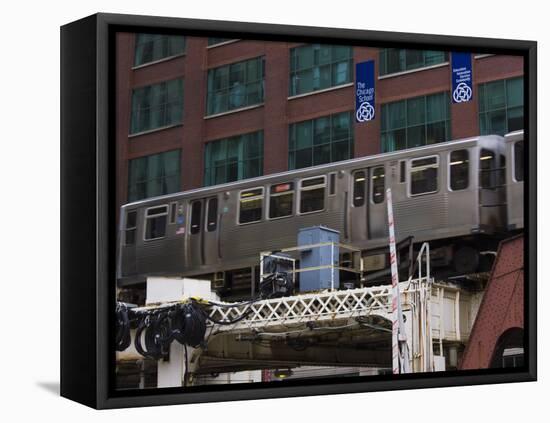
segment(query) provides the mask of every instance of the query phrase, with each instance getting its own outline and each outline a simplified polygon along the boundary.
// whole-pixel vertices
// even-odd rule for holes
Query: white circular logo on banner
[[[375,114],[375,110],[373,106],[368,102],[365,102],[361,103],[356,113],[356,118],[358,122],[364,122],[369,121],[373,119]]]
[[[466,83],[462,82],[458,84],[453,93],[453,98],[456,103],[466,102],[470,100],[472,97],[472,90]]]

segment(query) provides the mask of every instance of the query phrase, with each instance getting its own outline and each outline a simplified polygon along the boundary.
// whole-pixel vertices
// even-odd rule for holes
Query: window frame
[[[189,236],[195,235],[199,235],[202,231],[203,207],[204,200],[199,198],[200,199],[194,199],[189,201]],[[195,214],[193,211],[194,204],[200,204],[199,217],[199,221],[196,226],[198,229],[194,232],[193,218]]]
[[[161,205],[156,205],[146,208],[144,212],[143,233],[143,238],[142,236],[144,242],[153,241],[161,239],[166,238],[167,234],[166,234],[169,218],[169,204],[159,204]],[[147,224],[150,219],[157,218],[163,216],[167,216],[166,221],[165,233],[162,237],[150,238],[146,238],[147,234]],[[165,206],[165,212],[156,214],[151,216],[148,214],[150,209],[160,208]]]
[[[265,104],[265,54],[260,55],[229,63],[224,64],[206,69],[206,100],[204,118],[206,119],[214,117],[221,116],[231,113],[259,106]],[[256,83],[260,83],[260,102],[247,103],[233,108],[229,107],[229,97],[232,89],[229,85],[221,89],[209,91],[210,84],[215,85],[214,73],[218,70],[223,68],[227,68],[228,85],[231,72],[231,66],[241,64],[244,68],[244,82],[242,85],[246,97],[246,91],[248,86]],[[228,96],[227,103],[227,108],[220,111],[209,111],[214,108],[213,102],[215,94],[221,92]],[[254,80],[248,80],[248,62],[257,61],[260,63],[260,70],[261,78]],[[212,78],[212,84],[210,81]]]
[[[147,85],[137,86],[132,88],[130,96],[130,116],[128,130],[128,138],[131,138],[183,125],[184,119],[184,111],[185,106],[184,102],[185,94],[185,81],[183,77],[178,77],[156,82]],[[134,105],[134,97],[138,91],[154,87],[164,85],[164,96],[165,100],[169,98],[168,84],[175,81],[181,81],[181,100],[176,104],[180,104],[180,117],[174,122],[169,123],[154,127],[150,127],[146,129],[141,128],[133,133],[134,123],[134,119],[139,119],[138,117],[134,117]],[[166,101],[158,104],[164,105],[164,109],[163,113],[167,115],[167,105],[172,103],[170,101]],[[159,108],[159,105],[150,105],[148,109],[152,109]],[[153,93],[148,95],[153,98]]]
[[[322,212],[326,210],[327,192],[327,175],[317,175],[319,176],[314,176],[300,179],[298,182],[298,189],[299,193],[297,198],[296,207],[296,215],[299,216],[305,215]],[[318,189],[322,186],[324,191],[323,202],[323,208],[319,210],[310,211],[306,212],[301,212],[302,191],[306,191]],[[317,179],[319,178],[323,178],[323,185],[320,184],[309,187],[302,187],[303,182],[310,180]]]
[[[383,204],[386,200],[386,176],[387,172],[385,164],[377,165],[370,168],[370,172],[369,179],[370,179],[369,184],[370,189],[369,202],[372,205],[378,205]],[[380,169],[380,168],[384,170],[383,179],[384,177],[384,182],[382,194],[382,201],[378,202],[374,202],[374,174],[375,170]]]
[[[255,186],[257,187],[246,188],[238,191],[238,195],[237,200],[238,204],[237,205],[236,224],[240,226],[252,224],[255,224],[264,220],[265,188],[264,186]],[[262,199],[262,210],[260,214],[260,219],[253,221],[240,223],[241,205],[241,197],[242,193],[248,191],[256,190],[260,189],[261,190],[261,194],[253,196],[247,199],[252,200],[258,198]]]
[[[513,143],[512,148],[512,178],[514,182],[519,183],[523,183],[525,179],[525,145],[524,140],[518,140]],[[523,153],[523,176],[521,180],[517,178],[516,152],[517,144],[520,144],[518,143],[522,143]]]
[[[133,70],[139,69],[145,67],[166,61],[171,60],[178,57],[185,56],[187,51],[187,37],[183,35],[167,34],[141,33],[135,33],[133,64],[131,68]],[[138,44],[138,35],[152,35],[162,37],[166,40],[170,37],[179,37],[183,38],[183,50],[180,52],[159,58],[154,60],[136,64],[137,50],[139,44],[144,44],[143,42]]]
[[[439,192],[440,186],[440,177],[439,173],[440,165],[440,159],[438,154],[433,154],[435,155],[424,156],[412,158],[408,160],[408,166],[407,164],[408,172],[408,176],[407,193],[409,197],[414,197],[433,194]],[[412,176],[413,168],[412,164],[414,161],[428,159],[430,158],[436,158],[437,174],[436,185],[436,189],[433,191],[429,191],[420,193],[412,194],[412,186],[413,180]],[[421,166],[427,168],[428,166]],[[429,166],[430,167],[434,166]]]
[[[296,207],[295,204],[297,196],[296,187],[296,183],[293,179],[292,181],[276,183],[269,185],[268,189],[269,195],[269,201],[266,202],[266,220],[274,220],[285,219],[290,217],[295,216],[295,211]],[[271,197],[279,197],[284,195],[288,195],[291,193],[292,195],[292,202],[291,213],[288,215],[275,217],[271,217]],[[271,188],[279,185],[283,185],[285,184],[292,184],[293,186],[291,190],[279,193],[271,194]]]
[[[219,222],[218,216],[219,202],[218,196],[214,196],[206,199],[206,209],[204,214],[205,216],[204,227],[204,231],[208,233],[209,232],[213,232],[217,231]],[[214,228],[210,230],[210,221],[209,216],[210,218],[211,202],[215,200],[216,202],[216,208]]]
[[[138,216],[137,211],[138,213],[138,209],[134,209],[130,210],[126,210],[125,212],[124,231],[124,246],[129,246],[136,245],[137,225],[138,221],[137,220]],[[134,226],[130,227],[128,227],[128,215],[131,213],[135,213],[135,222]],[[134,239],[133,243],[128,243],[127,240],[127,232],[130,231],[134,231]]]
[[[352,185],[351,196],[351,207],[356,208],[364,207],[366,203],[366,198],[368,194],[367,191],[367,181],[368,175],[367,170],[363,169],[358,169],[351,172],[352,179],[351,181]],[[363,195],[361,204],[357,205],[355,204],[356,196],[356,175],[363,172],[363,181],[358,181],[363,183]]]
[[[402,49],[388,48],[384,48],[379,50],[378,59],[380,66],[380,70],[387,70],[387,50],[396,50],[405,51],[405,57],[407,50],[411,51],[412,50],[421,51],[423,54],[423,65],[419,67],[401,70],[394,72],[387,72],[383,73],[379,72],[378,79],[382,79],[391,77],[395,77],[415,72],[433,69],[449,65],[450,63],[450,51],[435,50],[417,49]],[[424,53],[428,51],[441,51],[444,56],[444,60],[440,62],[431,64],[426,64],[426,57]],[[382,63],[382,54],[384,54],[384,59],[385,63]]]
[[[470,189],[471,183],[471,172],[472,168],[470,164],[471,162],[470,158],[471,154],[470,150],[467,148],[460,148],[458,149],[454,149],[449,152],[447,158],[447,173],[448,179],[447,184],[447,188],[449,192],[455,192],[464,191]],[[451,167],[453,162],[451,160],[452,153],[459,152],[464,150],[467,154],[467,165],[468,163],[467,172],[468,178],[466,187],[458,189],[452,189],[452,178]]]

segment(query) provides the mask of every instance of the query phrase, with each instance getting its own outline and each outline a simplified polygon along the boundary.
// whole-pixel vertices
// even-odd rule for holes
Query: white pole
[[[390,260],[391,267],[392,289],[392,368],[393,374],[400,374],[399,361],[399,344],[398,340],[399,322],[399,312],[398,308],[399,300],[399,289],[396,252],[395,235],[393,214],[391,190],[389,187],[386,191],[389,234]]]

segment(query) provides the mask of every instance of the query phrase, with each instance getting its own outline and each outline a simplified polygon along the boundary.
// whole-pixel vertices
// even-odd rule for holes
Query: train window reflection
[[[207,221],[206,228],[208,232],[216,231],[217,227],[217,219],[218,199],[216,198],[211,198],[208,202]]]
[[[457,150],[451,152],[450,157],[450,161],[449,165],[450,171],[450,190],[455,191],[462,190],[468,188],[469,182],[469,154],[467,150]]]
[[[191,224],[190,230],[191,234],[195,234],[200,233],[201,227],[202,202],[203,201],[196,201],[192,203],[191,210],[191,219],[190,226]]]
[[[293,215],[294,193],[294,183],[290,182],[288,183],[284,183],[272,186],[270,189],[269,218],[271,219],[289,216]]]
[[[372,179],[372,199],[373,203],[378,204],[382,203],[384,201],[385,191],[385,171],[384,167],[377,167],[372,170],[371,181]]]
[[[323,177],[312,178],[300,181],[300,213],[302,214],[324,210],[325,189],[326,185],[326,179],[323,175]]]
[[[127,212],[126,218],[125,235],[125,245],[131,245],[135,244],[135,236],[137,224],[137,213],[135,210]]]
[[[250,223],[260,221],[262,217],[263,203],[263,188],[257,188],[249,190],[242,191],[240,195],[239,208],[239,224]]]
[[[162,238],[166,235],[166,228],[168,213],[168,205],[151,208],[146,211],[145,222],[145,227],[144,240],[150,240]]]
[[[359,171],[354,173],[353,180],[353,206],[360,207],[364,205],[365,199],[366,176],[364,171]]]
[[[418,195],[432,193],[437,191],[438,177],[438,158],[434,156],[432,157],[417,159],[411,161],[410,178],[410,195]]]
[[[516,181],[524,181],[524,141],[519,141],[514,144],[514,177]]]

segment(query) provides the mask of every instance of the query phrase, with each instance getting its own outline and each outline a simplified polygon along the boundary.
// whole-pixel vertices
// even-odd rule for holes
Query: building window
[[[290,96],[308,93],[352,82],[353,50],[351,46],[342,46],[313,44],[297,47],[290,50]]]
[[[129,202],[136,201],[144,198],[157,196],[177,192],[180,190],[180,150],[174,150],[168,152],[152,155],[131,160],[129,164],[129,174],[128,197]]]
[[[383,202],[385,197],[385,167],[377,167],[372,169],[372,173],[371,177],[372,183],[372,200],[374,204],[379,204]]]
[[[450,161],[449,165],[450,171],[450,190],[455,191],[462,190],[468,188],[469,182],[469,155],[468,150],[457,150],[451,152],[450,157]]]
[[[270,191],[269,214],[269,218],[272,219],[290,216],[293,214],[294,196],[294,182],[289,182],[271,186]]]
[[[182,122],[183,110],[183,80],[179,79],[168,81],[153,85],[133,89],[130,134],[134,134],[179,124]]]
[[[514,144],[514,176],[515,180],[519,182],[524,180],[524,141],[519,141]]]
[[[239,222],[240,224],[256,222],[261,220],[262,216],[264,192],[263,188],[257,188],[240,192],[239,211]]]
[[[166,205],[150,208],[146,210],[145,234],[144,239],[149,240],[157,239],[165,237],[166,233],[166,228],[168,212],[168,206]]]
[[[325,210],[324,209],[324,205],[326,182],[326,176],[318,177],[306,179],[300,181],[300,213],[302,214]]]
[[[185,52],[186,41],[184,36],[167,35],[157,34],[137,34],[136,37],[135,50],[134,65],[137,66],[182,54]]]
[[[208,40],[208,46],[210,46],[223,43],[234,39],[230,38],[212,37],[209,37]]]
[[[262,103],[264,100],[264,57],[259,57],[250,60],[239,62],[209,70],[208,75],[207,116]]]
[[[407,71],[421,68],[443,63],[448,61],[448,53],[441,51],[415,50],[399,49],[382,49],[379,54],[379,76]]]
[[[263,175],[263,131],[251,133],[210,142],[206,144],[205,153],[205,185],[209,186]]]
[[[381,124],[381,142],[383,152],[388,152],[431,144],[449,140],[451,132],[449,98],[448,92],[412,98],[382,105]]]
[[[353,121],[351,111],[341,113],[301,122],[290,125],[289,130],[289,169],[295,169],[343,160],[353,158]]]
[[[504,80],[499,80],[478,85],[479,113],[479,117],[480,131],[481,135],[494,134],[502,135],[523,128],[523,77]]]
[[[438,157],[434,156],[430,157],[411,160],[410,181],[410,195],[418,195],[432,193],[437,191],[438,182]]]
[[[125,235],[125,245],[131,245],[135,244],[135,239],[137,223],[137,211],[133,210],[134,211],[128,211],[126,216]]]

